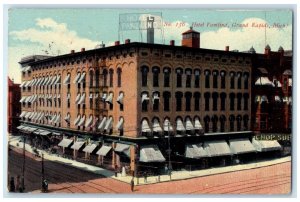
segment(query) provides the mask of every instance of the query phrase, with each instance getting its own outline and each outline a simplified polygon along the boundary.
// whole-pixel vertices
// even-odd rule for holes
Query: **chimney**
[[[174,46],[175,45],[175,41],[174,40],[170,40],[170,46]]]
[[[225,51],[229,52],[227,51],[229,51],[229,46],[225,46]]]
[[[81,48],[81,52],[84,52],[85,50],[85,48]]]
[[[129,44],[130,43],[130,39],[126,39],[125,42],[125,44]]]
[[[74,54],[75,52],[75,50],[71,50],[71,54]]]
[[[120,45],[120,41],[115,41],[115,46],[116,46]]]

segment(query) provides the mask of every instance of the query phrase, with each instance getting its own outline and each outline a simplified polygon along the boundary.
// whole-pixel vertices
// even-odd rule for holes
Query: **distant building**
[[[20,103],[21,95],[20,84],[15,84],[13,80],[11,80],[8,76],[8,109],[7,107],[8,113],[8,132],[12,134],[14,134],[18,132],[17,128],[19,125],[19,116],[21,112],[21,107]]]

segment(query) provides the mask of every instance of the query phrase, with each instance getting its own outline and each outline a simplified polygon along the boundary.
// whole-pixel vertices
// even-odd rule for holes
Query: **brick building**
[[[30,138],[43,143],[52,141],[54,137],[58,137],[58,146],[62,147],[63,154],[69,154],[79,160],[82,156],[91,160],[97,156],[95,161],[103,165],[106,161],[111,168],[128,167],[131,172],[153,166],[159,168],[165,165],[166,160],[175,167],[185,165],[185,159],[200,159],[204,167],[208,157],[219,160],[225,163],[230,160],[232,155],[239,155],[255,153],[257,148],[268,147],[272,150],[280,150],[280,145],[273,141],[271,145],[262,146],[259,142],[250,142],[252,135],[251,128],[252,107],[253,55],[249,53],[236,52],[230,51],[228,46],[224,51],[204,49],[200,48],[200,33],[192,29],[183,33],[182,46],[175,46],[174,41],[170,41],[170,45],[130,42],[129,38],[123,45],[118,40],[114,46],[98,48],[86,51],[83,47],[79,53],[72,50],[70,54],[53,57],[36,59],[31,56],[20,61],[23,71],[21,87],[22,91],[22,112],[21,116],[23,124],[18,128]]]
[[[17,128],[19,125],[19,116],[21,112],[21,108],[19,104],[19,101],[21,96],[21,92],[19,86],[21,84],[15,84],[13,80],[11,80],[8,76],[8,109],[7,107],[8,113],[8,132],[12,134],[14,134],[19,131],[17,129]]]

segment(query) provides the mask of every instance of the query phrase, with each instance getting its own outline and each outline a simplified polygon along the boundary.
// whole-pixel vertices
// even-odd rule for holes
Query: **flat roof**
[[[39,64],[41,63],[53,61],[65,58],[70,58],[83,55],[92,55],[96,53],[106,52],[109,51],[125,49],[130,48],[153,48],[166,49],[178,51],[188,51],[201,53],[220,54],[231,56],[243,56],[252,57],[254,54],[242,52],[238,52],[219,50],[209,49],[199,48],[195,48],[183,46],[175,46],[160,44],[154,44],[138,42],[132,42],[127,44],[123,44],[101,48],[88,50],[81,52],[70,53],[62,55],[50,57],[50,58],[40,60],[31,62],[30,61],[29,65]]]

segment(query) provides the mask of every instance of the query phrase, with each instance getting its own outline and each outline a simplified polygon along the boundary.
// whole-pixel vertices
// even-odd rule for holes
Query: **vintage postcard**
[[[293,63],[292,35],[293,29],[293,10],[283,9],[235,9],[231,10],[203,9],[166,9],[42,8],[11,8],[8,12],[8,117],[7,193],[21,193],[51,195],[58,193],[137,194],[291,194],[292,109]]]

